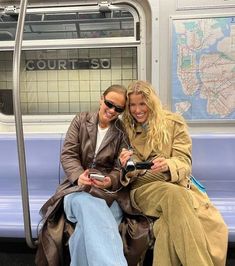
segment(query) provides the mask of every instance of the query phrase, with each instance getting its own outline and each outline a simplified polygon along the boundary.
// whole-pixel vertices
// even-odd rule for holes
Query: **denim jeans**
[[[122,211],[117,202],[113,202],[110,209],[104,200],[93,196],[85,192],[76,192],[65,196],[64,199],[64,209],[68,220],[76,224],[75,230],[69,240],[69,247],[71,259],[71,266],[128,266],[124,256],[122,240],[118,230],[118,226],[122,218]]]

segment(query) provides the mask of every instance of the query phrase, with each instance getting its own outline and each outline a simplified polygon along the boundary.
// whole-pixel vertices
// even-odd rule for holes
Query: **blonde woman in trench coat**
[[[227,246],[228,238],[228,230],[219,212],[212,204],[205,191],[202,191],[190,181],[192,159],[191,154],[192,145],[186,124],[181,116],[170,112],[163,109],[161,103],[152,86],[148,83],[144,81],[135,81],[128,86],[127,93],[127,102],[126,109],[123,115],[123,119],[133,150],[123,149],[119,159],[124,168],[128,160],[141,161],[152,161],[153,163],[150,170],[135,170],[131,172],[127,172],[122,181],[123,185],[131,184],[131,196],[132,204],[146,215],[157,218],[153,226],[154,234],[156,239],[154,247],[153,262],[153,266],[175,266],[179,265],[188,266],[224,266],[226,261]]]

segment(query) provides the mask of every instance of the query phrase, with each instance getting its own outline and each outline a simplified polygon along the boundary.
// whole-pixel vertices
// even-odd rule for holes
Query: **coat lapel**
[[[95,150],[96,144],[97,128],[98,120],[98,115],[99,114],[95,113],[94,114],[90,119],[86,121],[88,134],[91,142],[92,143],[92,147],[94,151]]]
[[[132,140],[132,144],[134,148],[134,153],[136,153],[138,158],[142,160],[143,161],[147,160],[147,157],[148,159],[152,152],[152,151],[148,145],[146,143],[147,138],[146,133],[144,129],[140,124],[136,125],[136,135],[134,140]]]

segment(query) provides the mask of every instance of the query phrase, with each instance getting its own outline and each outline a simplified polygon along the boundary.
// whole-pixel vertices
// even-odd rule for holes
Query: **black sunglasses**
[[[106,106],[110,109],[114,108],[115,111],[119,113],[122,113],[123,112],[125,108],[119,107],[115,105],[111,102],[105,99],[104,98],[104,102]]]

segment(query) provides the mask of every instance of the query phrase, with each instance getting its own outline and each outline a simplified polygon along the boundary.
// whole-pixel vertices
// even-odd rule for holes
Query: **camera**
[[[125,169],[128,172],[133,171],[139,169],[150,169],[153,164],[153,163],[149,161],[143,162],[135,162],[132,160],[128,160],[126,164]]]

